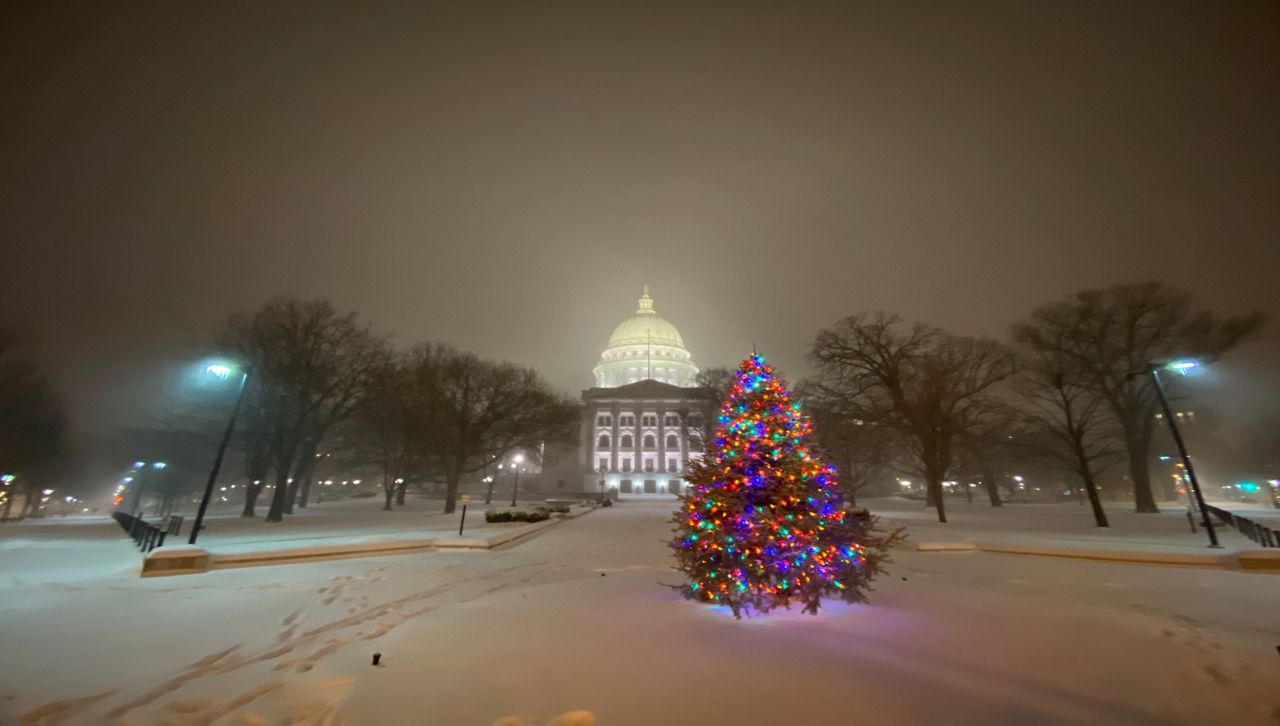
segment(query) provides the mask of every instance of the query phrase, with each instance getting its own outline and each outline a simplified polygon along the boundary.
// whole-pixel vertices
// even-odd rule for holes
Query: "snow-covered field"
[[[628,503],[565,522],[508,549],[448,552],[223,571],[188,577],[147,579],[87,561],[60,579],[0,572],[0,723],[303,723],[484,725],[513,714],[539,725],[575,708],[593,712],[599,724],[1036,724],[1275,723],[1280,716],[1280,577],[1223,571],[1136,566],[983,554],[927,554],[901,549],[868,606],[831,606],[814,617],[793,612],[737,622],[724,611],[683,601],[663,584],[678,582],[665,546],[670,505]],[[4,563],[30,556],[32,547],[5,547]]]
[[[971,504],[959,499],[947,499],[948,524],[939,524],[935,511],[919,501],[896,498],[873,498],[864,502],[888,523],[910,527],[915,540],[984,541],[1006,543],[1031,543],[1056,546],[1158,552],[1207,552],[1208,537],[1199,524],[1193,534],[1188,523],[1185,506],[1162,504],[1160,514],[1135,514],[1131,504],[1104,504],[1110,527],[1096,527],[1089,507],[1070,504],[1034,504],[1008,503],[1000,508],[991,508],[984,497]],[[1223,502],[1214,503],[1268,526],[1280,527],[1280,510]],[[1215,520],[1216,531],[1224,550],[1256,549],[1258,545]]]

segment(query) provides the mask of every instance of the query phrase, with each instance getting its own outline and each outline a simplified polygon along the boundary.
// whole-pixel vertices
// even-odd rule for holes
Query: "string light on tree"
[[[865,601],[865,594],[897,532],[883,537],[849,515],[838,492],[836,471],[810,448],[811,424],[782,382],[760,356],[754,354],[739,366],[735,381],[722,404],[716,433],[702,461],[693,466],[688,477],[690,486],[674,519],[677,537],[670,543],[688,583],[678,587],[689,599],[730,607],[736,617],[800,603],[806,613],[816,613],[824,596],[851,602]]]

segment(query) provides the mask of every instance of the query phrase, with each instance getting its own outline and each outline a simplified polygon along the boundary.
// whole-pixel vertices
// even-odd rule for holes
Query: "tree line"
[[[977,471],[993,506],[1002,505],[995,474],[998,462],[1011,457],[1034,457],[1075,477],[1086,492],[1098,526],[1108,526],[1098,493],[1097,476],[1109,466],[1126,460],[1137,513],[1159,511],[1151,487],[1149,464],[1157,404],[1148,376],[1134,375],[1149,364],[1185,357],[1214,360],[1260,331],[1265,319],[1259,311],[1223,318],[1195,306],[1189,293],[1155,282],[1085,290],[1039,307],[1013,325],[1007,342],[956,335],[924,323],[909,323],[880,310],[847,317],[818,332],[808,356],[817,373],[797,387],[814,420],[817,437],[840,468],[850,495],[868,481],[889,471],[906,472],[925,481],[928,501],[945,523],[944,483],[964,471]]]
[[[24,335],[0,321],[0,478],[0,496],[4,497],[0,509],[0,522],[31,516],[39,512],[43,490],[65,461],[69,438],[67,417],[60,397],[41,360],[33,353]],[[20,498],[22,503],[15,512],[15,505]]]
[[[381,478],[386,510],[403,503],[409,485],[438,477],[445,482],[445,513],[454,511],[461,479],[517,448],[533,448],[571,436],[577,418],[574,404],[553,391],[536,371],[509,363],[487,360],[444,344],[428,343],[402,349],[352,312],[339,311],[330,301],[283,298],[272,299],[253,311],[232,315],[215,337],[212,352],[231,358],[250,375],[235,439],[244,455],[245,479],[243,516],[255,516],[259,495],[272,483],[265,521],[277,522],[310,502],[317,463],[323,452],[336,454],[344,464],[375,469]]]

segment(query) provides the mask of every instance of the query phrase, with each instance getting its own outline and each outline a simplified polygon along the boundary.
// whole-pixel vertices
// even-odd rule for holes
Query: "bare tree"
[[[893,432],[883,426],[869,423],[841,409],[841,399],[816,381],[804,380],[796,386],[796,399],[802,401],[813,425],[814,436],[819,447],[836,466],[840,474],[839,484],[848,501],[855,505],[858,492],[879,477],[888,476],[894,465],[896,437]]]
[[[715,366],[700,370],[696,377],[697,386],[714,390],[720,398],[724,398],[736,379],[735,371],[726,367]]]
[[[937,328],[918,323],[906,329],[898,317],[881,311],[846,318],[818,334],[809,356],[820,372],[819,381],[840,401],[841,408],[856,418],[897,432],[904,449],[904,462],[924,478],[940,522],[946,522],[943,483],[955,463],[957,440],[965,423],[971,419],[974,408],[983,405],[992,388],[1015,372],[1014,357],[996,342],[951,335]]]
[[[1193,308],[1190,294],[1159,283],[1153,282],[1082,291],[1062,300],[1034,309],[1028,321],[1014,325],[1014,336],[1021,340],[1036,340],[1049,352],[1061,356],[1081,371],[1082,380],[1105,404],[1120,427],[1128,458],[1130,477],[1134,490],[1136,512],[1158,512],[1150,485],[1149,452],[1155,424],[1155,397],[1145,377],[1132,378],[1129,374],[1143,369],[1148,363],[1185,356],[1210,359],[1221,355],[1258,331],[1265,321],[1259,312],[1221,319],[1209,312]]]
[[[1108,410],[1106,402],[1090,384],[1088,373],[1063,351],[1069,346],[1056,337],[1066,333],[1061,329],[1024,326],[1015,329],[1014,338],[1026,351],[1022,374],[1018,382],[1025,413],[1031,422],[1034,434],[1024,438],[1024,447],[1032,454],[1078,476],[1086,492],[1098,527],[1109,527],[1095,478],[1106,468],[1124,458],[1123,434]]]
[[[404,504],[403,494],[407,481],[421,476],[426,469],[430,443],[433,406],[429,390],[423,390],[423,382],[416,374],[412,357],[402,357],[396,364],[387,366],[373,382],[367,403],[345,427],[342,438],[355,461],[376,467],[380,474],[385,501],[384,510],[391,511],[394,502]]]
[[[303,301],[289,298],[280,298],[270,301],[251,314],[233,315],[219,339],[221,347],[238,355],[245,364],[252,366],[260,424],[254,434],[263,438],[254,445],[268,447],[267,462],[274,474],[274,492],[266,521],[281,521],[292,505],[299,488],[309,477],[320,442],[333,425],[350,417],[366,398],[370,383],[387,361],[390,354],[387,342],[358,321],[354,313],[341,314],[326,300]]]
[[[976,473],[981,480],[992,507],[1002,507],[1003,503],[999,490],[997,475],[1001,464],[1009,458],[1014,449],[1013,443],[1024,434],[1018,411],[1003,401],[991,396],[983,399],[968,409],[965,420],[960,426],[957,440],[958,470]],[[970,495],[970,487],[965,483],[966,496]]]
[[[490,362],[443,345],[424,344],[412,350],[410,366],[414,377],[413,384],[430,404],[430,456],[446,483],[445,513],[454,512],[459,485],[464,475],[477,471],[514,448],[536,448],[545,441],[572,436],[577,420],[577,411],[573,405],[553,392],[535,371],[510,364]]]

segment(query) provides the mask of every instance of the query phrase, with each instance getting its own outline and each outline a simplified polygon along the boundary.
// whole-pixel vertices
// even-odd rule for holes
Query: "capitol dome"
[[[683,387],[695,387],[698,368],[694,364],[679,332],[674,325],[656,313],[649,292],[649,285],[645,285],[636,312],[616,327],[594,371],[597,387],[616,387],[644,380],[653,380]]]

